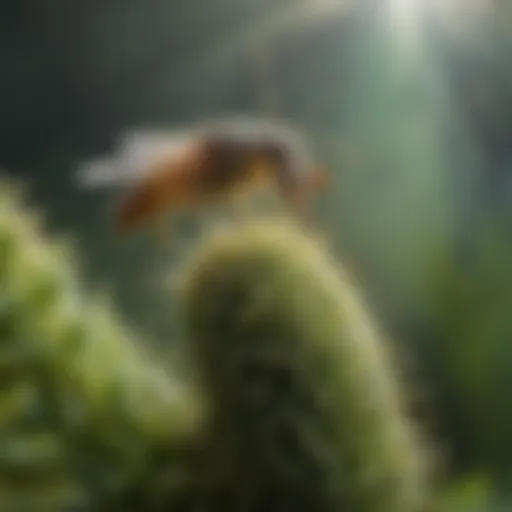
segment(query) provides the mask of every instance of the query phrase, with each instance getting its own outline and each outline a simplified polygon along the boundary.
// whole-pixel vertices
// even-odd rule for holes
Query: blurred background
[[[94,288],[107,288],[132,326],[155,344],[173,344],[176,325],[168,295],[156,284],[173,263],[147,233],[120,240],[110,230],[111,193],[77,190],[72,177],[78,163],[110,148],[121,133],[132,128],[171,129],[205,118],[232,113],[279,116],[305,129],[319,158],[333,176],[330,190],[316,202],[316,223],[336,247],[340,258],[357,273],[366,296],[387,333],[415,355],[414,373],[421,376],[429,396],[428,408],[436,438],[442,442],[449,469],[461,483],[461,492],[480,496],[483,487],[496,490],[496,504],[512,493],[512,300],[512,118],[512,3],[502,0],[191,0],[182,2],[167,0],[3,0],[0,4],[0,53],[3,70],[0,82],[0,166],[31,183],[35,201],[47,212],[52,230],[75,236],[83,253],[83,271]],[[468,503],[459,510],[472,511]]]

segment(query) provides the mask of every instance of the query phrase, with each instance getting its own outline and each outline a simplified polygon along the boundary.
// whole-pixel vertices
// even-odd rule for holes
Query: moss
[[[403,399],[388,349],[345,273],[310,236],[288,221],[248,221],[208,238],[183,273],[183,319],[188,331],[192,369],[198,370],[196,382],[182,382],[165,371],[128,330],[107,297],[87,297],[79,283],[79,265],[67,242],[50,237],[16,188],[4,179],[0,186],[0,444],[10,448],[0,451],[0,509],[16,511],[104,510],[193,511],[225,512],[286,510],[302,511],[415,512],[422,506],[426,488],[421,447],[403,410]]]
[[[184,272],[183,291],[183,312],[190,340],[192,359],[196,364],[211,412],[218,449],[230,459],[239,502],[249,510],[342,510],[364,512],[402,512],[420,510],[425,490],[422,455],[413,429],[403,412],[401,393],[387,348],[345,274],[310,236],[287,221],[266,220],[246,223],[222,231],[207,240]]]
[[[200,406],[196,394],[176,381],[145,353],[117,316],[114,307],[104,298],[85,298],[79,283],[78,263],[64,240],[51,239],[34,213],[26,204],[19,186],[4,179],[0,185],[0,364],[2,368],[0,387],[0,446],[5,447],[0,454],[0,510],[64,510],[72,504],[98,508],[102,500],[131,486],[150,470],[156,454],[164,454],[166,466],[178,482],[186,472],[185,463],[180,465],[200,423]]]

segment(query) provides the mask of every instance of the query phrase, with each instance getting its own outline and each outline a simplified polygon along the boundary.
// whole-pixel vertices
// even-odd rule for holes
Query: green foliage
[[[190,337],[193,360],[196,364],[211,412],[219,449],[231,462],[242,502],[262,510],[398,512],[420,511],[426,489],[424,477],[424,460],[412,427],[403,413],[401,394],[387,349],[346,277],[310,237],[286,222],[264,221],[232,228],[208,240],[184,275],[184,314]]]
[[[496,482],[491,475],[483,473],[476,473],[472,474],[465,474],[451,481],[439,492],[434,505],[429,511],[436,512],[507,512],[511,509],[512,503],[510,487],[504,492],[496,487]]]
[[[177,468],[177,462],[190,445],[200,409],[195,395],[175,382],[137,346],[107,301],[85,301],[79,288],[76,265],[64,242],[46,240],[36,216],[28,211],[18,187],[4,179],[0,189],[0,364],[1,368],[0,413],[0,510],[27,511],[62,510],[72,504],[98,507],[100,501],[112,493],[121,491],[149,467],[153,454],[167,454],[167,473],[172,473],[176,481],[183,476]]]
[[[432,323],[439,341],[434,348],[442,365],[445,394],[450,392],[469,439],[466,449],[471,451],[474,465],[484,464],[501,476],[511,473],[512,452],[510,448],[510,433],[512,429],[512,404],[505,390],[510,388],[512,369],[512,346],[510,342],[512,335],[512,276],[509,271],[512,254],[512,241],[505,226],[501,226],[495,222],[487,222],[474,227],[473,247],[458,259],[452,254],[448,254],[434,269],[432,279]],[[461,432],[453,432],[454,437],[459,437]]]
[[[492,485],[488,478],[482,475],[472,475],[460,479],[448,486],[441,494],[437,502],[435,512],[492,512],[490,508],[492,500]]]

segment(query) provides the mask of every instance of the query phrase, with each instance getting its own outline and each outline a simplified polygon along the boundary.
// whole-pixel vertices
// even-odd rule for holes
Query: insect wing
[[[80,188],[100,188],[132,186],[142,181],[151,173],[155,163],[164,158],[168,159],[179,158],[190,146],[194,136],[182,132],[170,133],[140,131],[142,132],[129,132],[120,137],[118,145],[114,154],[84,162],[79,166],[75,176],[77,184]]]

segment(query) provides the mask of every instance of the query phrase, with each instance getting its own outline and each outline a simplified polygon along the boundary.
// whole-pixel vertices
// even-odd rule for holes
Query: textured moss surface
[[[316,242],[289,222],[274,220],[251,222],[227,229],[208,239],[184,273],[184,311],[192,352],[212,413],[219,449],[230,458],[239,499],[245,510],[284,510],[378,512],[420,511],[424,494],[423,461],[413,430],[403,413],[402,399],[386,346],[377,333],[347,277]]]
[[[47,235],[15,185],[3,179],[0,190],[0,510],[32,512],[80,510],[252,512],[275,511],[420,512],[426,489],[420,445],[403,410],[403,402],[389,352],[344,272],[309,235],[286,220],[247,221],[207,237],[183,272],[183,320],[187,329],[191,360],[190,382],[182,382],[165,372],[126,328],[107,298],[87,297],[80,285],[78,264],[66,242]]]
[[[139,480],[158,457],[166,461],[167,488],[184,477],[177,461],[190,446],[194,430],[199,423],[196,396],[173,380],[136,344],[107,300],[84,298],[79,286],[77,265],[65,242],[48,239],[39,225],[37,216],[28,210],[18,186],[3,179],[0,188],[0,510],[37,512],[67,510],[70,505],[98,508],[101,500]]]

